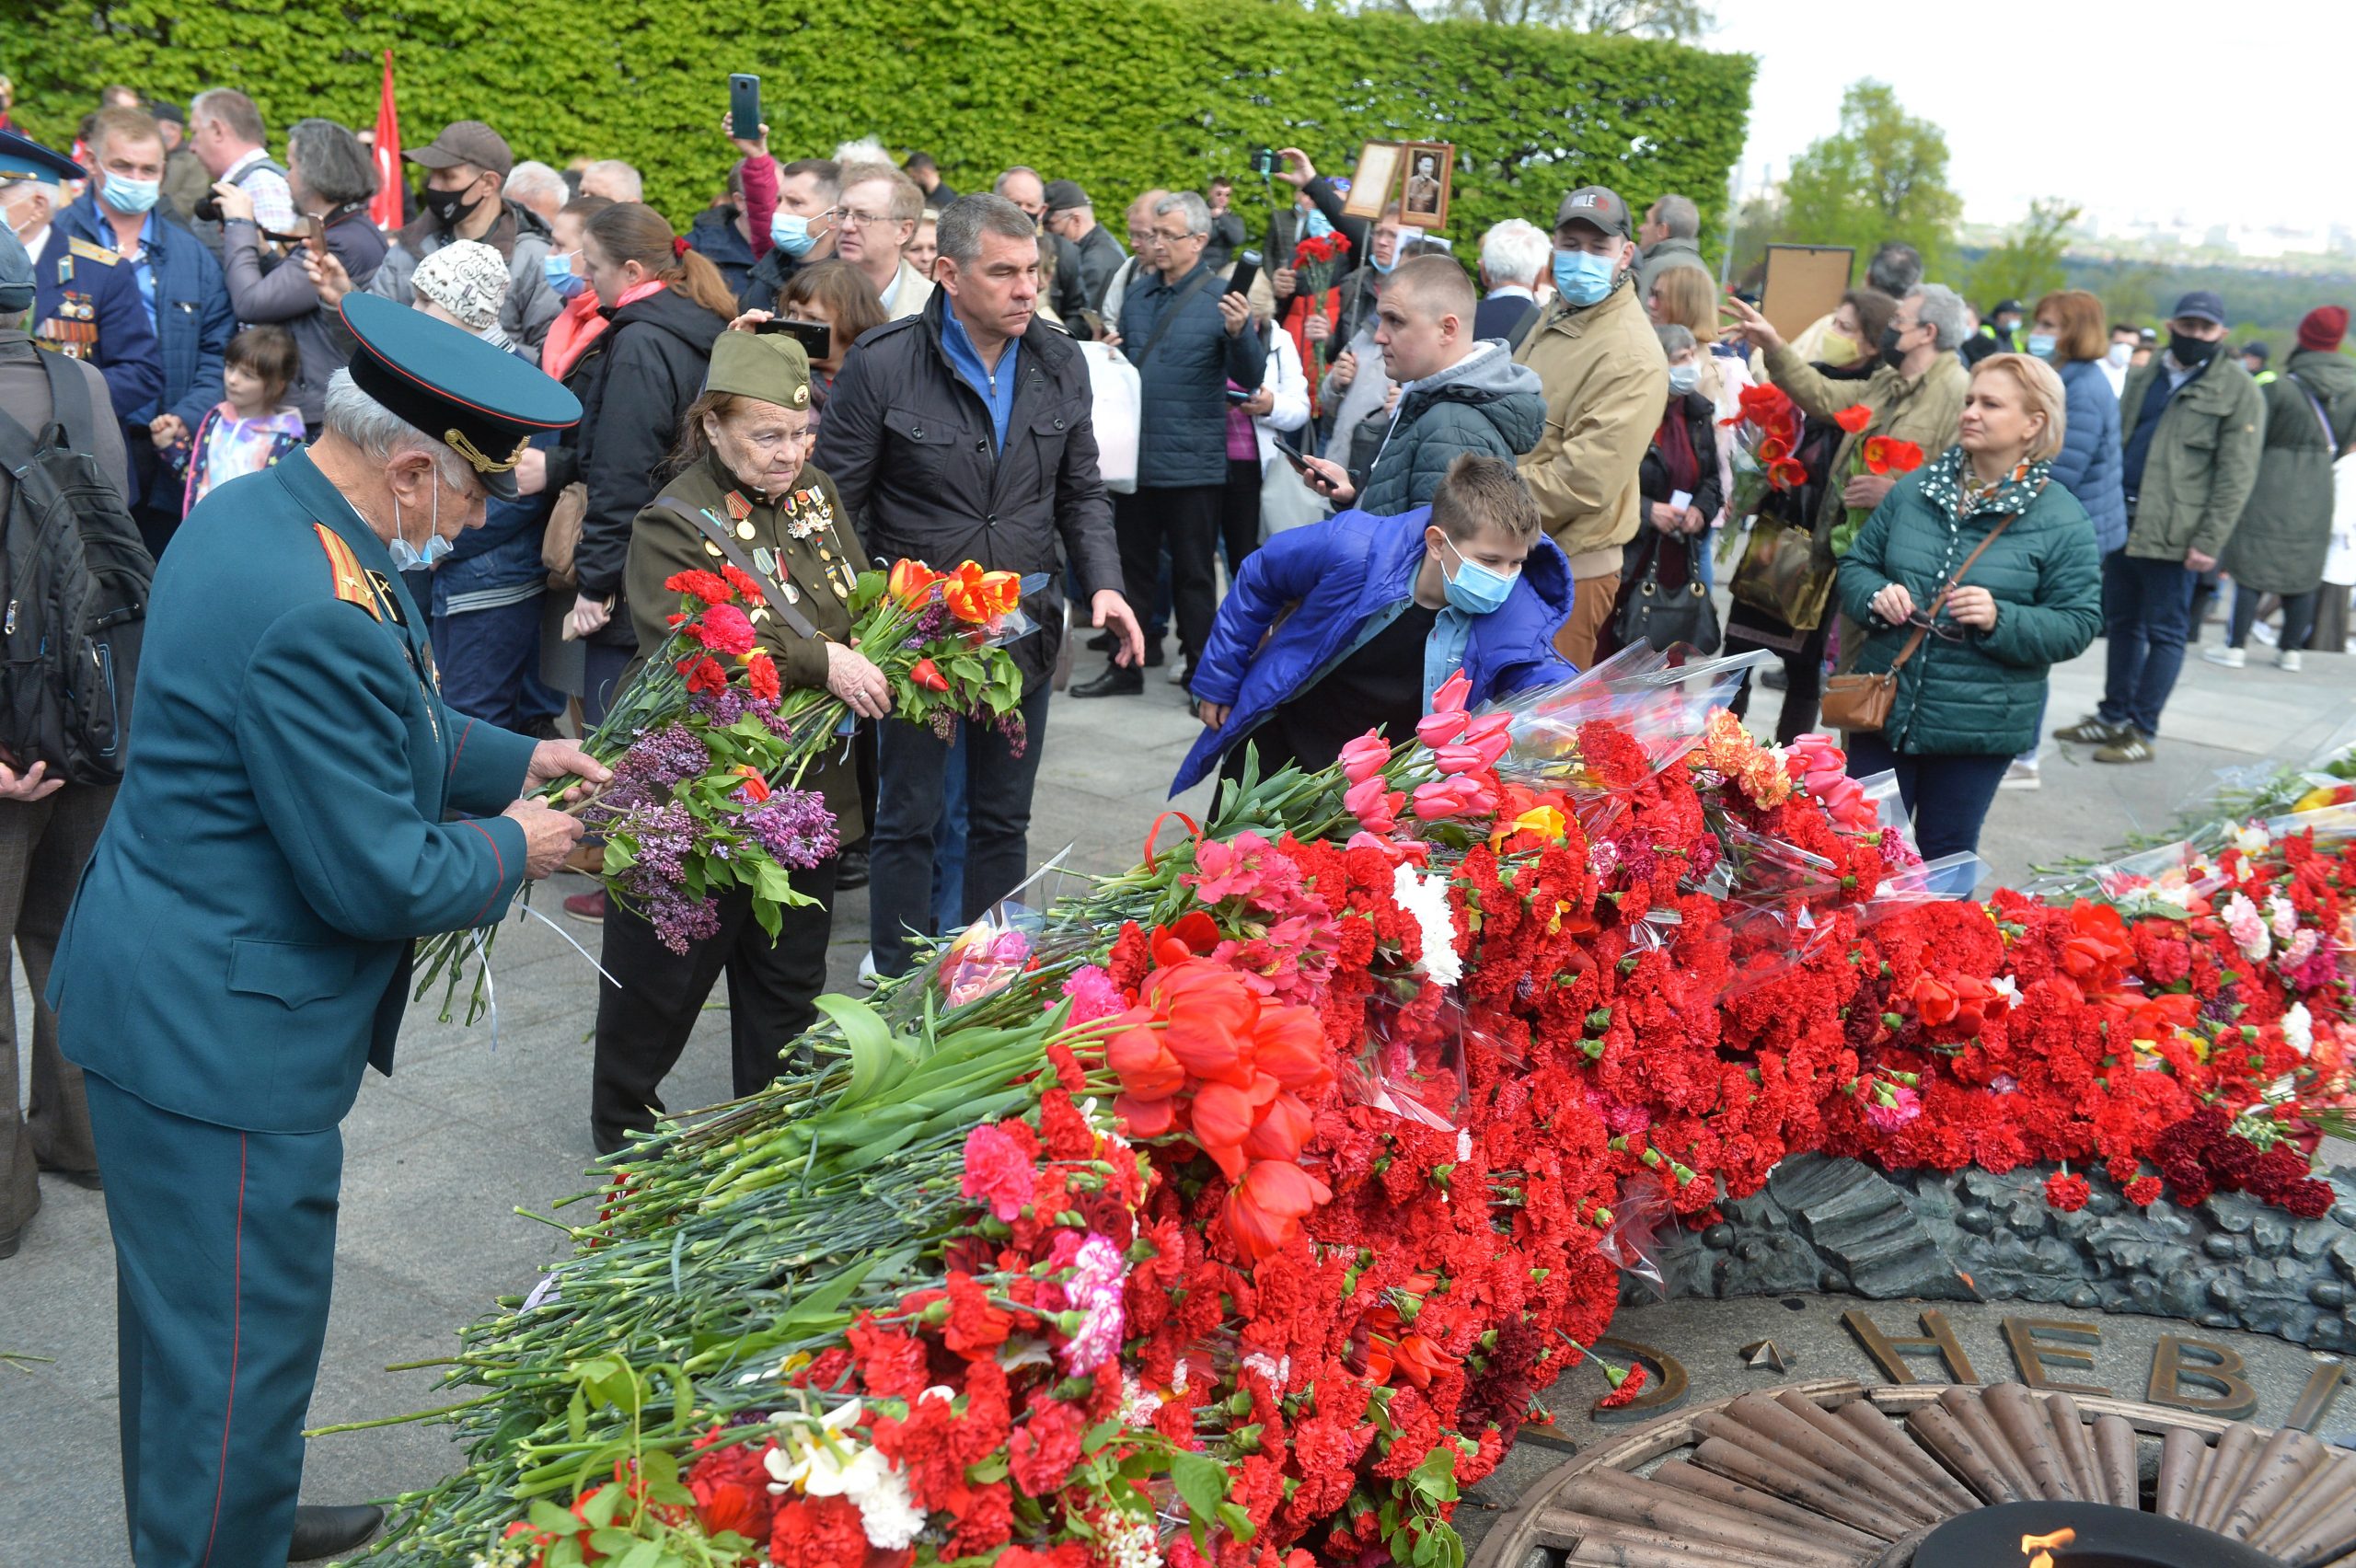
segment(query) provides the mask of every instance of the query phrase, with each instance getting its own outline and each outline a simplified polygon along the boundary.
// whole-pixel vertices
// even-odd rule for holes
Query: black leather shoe
[[[19,1251],[26,1227],[20,1227],[15,1230],[0,1234],[0,1260],[10,1258]]]
[[[620,1152],[627,1147],[633,1135],[632,1129],[609,1126],[593,1118],[591,1124],[593,1143],[600,1159],[606,1158]]]
[[[1085,646],[1089,651],[1110,653],[1114,645],[1114,633],[1109,630],[1098,633],[1087,640]]]
[[[1139,670],[1109,663],[1103,673],[1094,679],[1085,683],[1073,685],[1069,689],[1069,695],[1075,698],[1095,698],[1123,695],[1140,695],[1143,689],[1143,678]]]
[[[864,847],[856,847],[842,852],[839,859],[837,883],[837,891],[848,891],[865,887],[869,884],[871,872],[869,853]]]
[[[1142,668],[1161,667],[1165,663],[1162,644],[1157,640],[1149,640],[1146,645],[1146,651]]]
[[[288,1556],[289,1562],[309,1562],[341,1555],[360,1546],[381,1528],[385,1516],[382,1508],[370,1505],[297,1505]]]

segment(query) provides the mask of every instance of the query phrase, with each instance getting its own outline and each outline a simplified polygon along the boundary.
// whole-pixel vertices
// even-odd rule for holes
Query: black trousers
[[[1785,673],[1786,689],[1777,722],[1776,744],[1785,745],[1814,728],[1819,717],[1823,678],[1822,667],[1832,610],[1828,607],[1826,623],[1805,634],[1805,640],[1796,651],[1744,637],[1738,623],[1730,624],[1724,640],[1723,653],[1730,655],[1763,649],[1776,652]],[[1746,718],[1751,693],[1753,672],[1745,671],[1741,686],[1728,707],[1737,719]]]
[[[1230,586],[1244,559],[1257,548],[1261,534],[1263,473],[1258,458],[1241,459],[1230,456],[1228,462],[1228,476],[1222,495],[1220,528],[1225,560]]]
[[[1170,552],[1172,596],[1181,648],[1189,660],[1197,656],[1205,646],[1216,615],[1216,585],[1212,560],[1219,536],[1225,483],[1138,490],[1132,494],[1114,496],[1114,523],[1127,600],[1135,607],[1153,604],[1163,547]]]
[[[664,1107],[658,1089],[682,1054],[710,991],[724,972],[728,985],[734,1094],[750,1094],[779,1076],[787,1048],[815,1021],[814,997],[825,988],[837,862],[831,859],[812,870],[791,872],[793,885],[817,903],[783,909],[780,936],[772,942],[753,915],[751,894],[741,890],[719,897],[720,932],[678,956],[663,944],[647,920],[611,899],[604,928],[601,965],[613,979],[600,979],[591,1106],[593,1129],[602,1140],[626,1130],[651,1130]]]
[[[871,835],[870,933],[874,966],[886,978],[905,974],[914,964],[909,933],[935,936],[932,916],[935,832],[944,811],[944,782],[952,748],[927,726],[888,718],[879,727],[881,772],[878,808]],[[957,754],[965,770],[966,843],[961,909],[966,923],[982,914],[1030,875],[1027,835],[1051,689],[1045,678],[1032,682],[1020,709],[1025,721],[1025,744],[1020,755],[996,726],[964,723]]]

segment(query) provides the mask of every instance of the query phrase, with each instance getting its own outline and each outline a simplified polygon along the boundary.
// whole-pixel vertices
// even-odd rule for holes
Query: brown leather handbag
[[[1826,681],[1820,702],[1821,721],[1829,728],[1855,732],[1878,732],[1886,726],[1892,709],[1900,671],[1920,648],[1951,593],[1980,557],[2018,514],[2007,515],[1987,533],[1936,595],[1889,668],[1880,673],[1835,674]]]
[[[560,492],[545,529],[541,552],[542,562],[549,573],[549,588],[564,592],[575,588],[574,557],[585,516],[586,498],[585,484],[576,481],[564,487]]]
[[[1756,520],[1729,585],[1730,595],[1738,602],[1775,616],[1798,631],[1811,630],[1822,622],[1839,563],[1827,552],[1818,550],[1813,529],[1770,518]]]

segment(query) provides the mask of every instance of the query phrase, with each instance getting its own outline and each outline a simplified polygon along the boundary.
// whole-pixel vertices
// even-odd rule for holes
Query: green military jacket
[[[649,656],[669,635],[668,617],[678,609],[680,595],[663,587],[664,581],[683,571],[717,568],[722,553],[691,523],[660,502],[666,498],[728,522],[742,550],[821,636],[805,639],[766,606],[752,611],[763,647],[773,656],[783,687],[823,688],[826,683],[828,641],[849,644],[853,628],[848,601],[864,557],[830,477],[805,464],[786,496],[771,498],[741,484],[714,455],[707,455],[676,477],[633,523],[624,579],[641,657]],[[839,841],[847,847],[862,837],[867,828],[847,736],[803,775],[803,788],[819,788],[835,817]]]
[[[2319,586],[2335,524],[2334,459],[2356,432],[2356,362],[2339,353],[2300,350],[2260,389],[2267,415],[2257,479],[2220,562],[2238,584],[2258,593],[2300,594]]]
[[[364,1065],[388,1072],[407,997],[413,938],[498,919],[525,879],[526,843],[520,824],[498,814],[522,792],[535,742],[455,713],[441,699],[424,620],[375,535],[302,451],[216,489],[188,515],[157,573],[146,621],[126,775],[65,924],[49,986],[65,1056],[149,1103],[192,1119],[255,1132],[306,1133],[332,1127],[353,1103]]]
[[[2189,550],[2221,557],[2256,483],[2267,418],[2261,395],[2239,358],[2223,348],[2167,401],[2162,412],[2131,505],[2127,554],[2137,558],[2181,561]],[[2164,375],[2167,357],[2162,352],[2128,374],[2119,400],[2122,447],[2132,441],[2153,378]]]

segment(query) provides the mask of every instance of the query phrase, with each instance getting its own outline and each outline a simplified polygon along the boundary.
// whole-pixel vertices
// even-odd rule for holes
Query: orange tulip
[[[1014,609],[1021,600],[1020,575],[1011,572],[986,571],[969,559],[943,582],[943,600],[958,618],[975,624],[987,623]]]
[[[1157,972],[1147,981],[1144,1000],[1168,1020],[1163,1044],[1193,1078],[1202,1080],[1220,1080],[1248,1088],[1253,1074],[1244,1057],[1259,1011],[1258,999],[1236,973],[1205,960],[1192,960]]]
[[[887,590],[893,598],[911,608],[927,601],[934,585],[946,580],[943,574],[934,571],[918,560],[902,559],[892,565],[887,579]]]
[[[1299,1221],[1333,1197],[1330,1188],[1297,1165],[1283,1161],[1262,1160],[1252,1163],[1242,1181],[1229,1192],[1222,1214],[1225,1224],[1252,1262],[1261,1262],[1281,1251],[1299,1232]]]
[[[1114,1036],[1107,1047],[1106,1063],[1118,1077],[1126,1092],[1144,1099],[1165,1100],[1184,1087],[1185,1070],[1164,1044],[1160,1032],[1138,1026]]]
[[[1312,1131],[1313,1119],[1308,1105],[1288,1090],[1276,1093],[1263,1108],[1242,1147],[1253,1159],[1296,1161]]]

